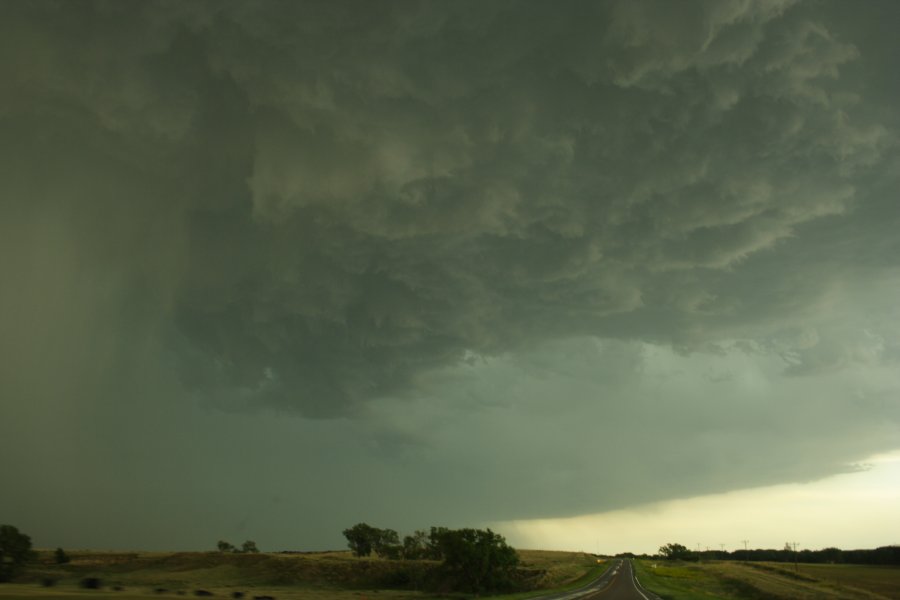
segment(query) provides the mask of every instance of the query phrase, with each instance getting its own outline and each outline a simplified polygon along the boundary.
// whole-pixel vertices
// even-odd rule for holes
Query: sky
[[[252,538],[262,550],[342,548],[341,530],[361,521],[406,533],[431,526],[492,527],[518,547],[651,552],[663,544],[750,546],[873,547],[900,542],[900,217],[899,4],[891,0],[857,2],[772,0],[610,1],[304,2],[9,0],[0,4],[0,501],[0,522],[15,524],[41,547],[203,550]]]

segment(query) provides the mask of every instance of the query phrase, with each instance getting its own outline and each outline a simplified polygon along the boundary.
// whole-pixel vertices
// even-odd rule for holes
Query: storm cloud
[[[861,4],[719,1],[703,2],[287,2],[5,2],[0,9],[0,259],[4,282],[0,305],[4,460],[14,464],[23,490],[42,472],[66,477],[50,452],[20,456],[35,432],[68,441],[76,459],[124,480],[120,495],[172,498],[160,489],[167,477],[187,487],[197,507],[242,478],[327,517],[305,543],[328,545],[342,526],[364,517],[346,480],[370,490],[372,518],[394,519],[397,527],[579,514],[648,501],[820,477],[898,444],[900,246],[895,57],[897,6],[890,1]],[[230,456],[232,471],[217,472],[215,450],[244,437],[249,453]],[[224,522],[254,502],[233,489],[221,509]],[[177,542],[187,546],[218,538],[220,529],[196,526]],[[88,500],[106,476],[67,482]],[[602,475],[597,458],[622,452],[624,467]],[[22,490],[9,501],[33,519]],[[262,529],[279,543],[275,513]]]

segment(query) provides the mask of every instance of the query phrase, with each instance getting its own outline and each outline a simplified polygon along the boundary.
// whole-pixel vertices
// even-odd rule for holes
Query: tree
[[[820,562],[835,563],[841,562],[842,556],[842,552],[839,548],[833,547],[829,547],[819,551],[820,557]]]
[[[63,549],[61,547],[56,549],[54,556],[56,564],[65,564],[71,561],[70,559]]]
[[[241,551],[245,553],[258,553],[259,551],[257,547],[255,542],[251,540],[247,540],[242,544]]]
[[[519,561],[518,556],[513,548],[507,545],[504,538],[490,530],[462,529],[437,531],[436,540],[445,560],[442,568],[454,581],[456,588],[461,591],[480,593],[485,591],[502,590],[511,586],[515,569]]]
[[[219,552],[232,552],[236,551],[235,547],[227,541],[221,540],[217,544],[217,548]]]
[[[445,537],[450,531],[447,527],[438,527],[432,526],[428,535],[428,540],[426,548],[426,557],[433,560],[441,560],[444,558],[443,545],[443,541]]]
[[[422,530],[417,530],[411,535],[404,536],[403,540],[402,555],[404,559],[411,560],[417,560],[426,557],[426,552],[427,534]]]
[[[32,557],[31,548],[31,540],[29,536],[22,533],[15,527],[10,525],[0,525],[0,582],[10,581],[22,571],[27,561]]]
[[[370,556],[375,546],[380,542],[381,530],[364,523],[359,523],[350,528],[346,529],[342,532],[348,542],[349,547],[357,557]]]
[[[686,560],[691,557],[691,553],[686,546],[676,543],[670,543],[660,547],[659,554],[670,560]]]
[[[381,557],[391,559],[396,559],[400,558],[402,547],[400,544],[398,533],[392,529],[379,529],[378,534],[373,543],[373,550]]]

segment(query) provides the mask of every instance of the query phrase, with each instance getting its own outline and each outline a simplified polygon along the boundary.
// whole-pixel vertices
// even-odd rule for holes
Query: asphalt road
[[[561,593],[542,596],[532,600],[659,600],[659,597],[641,587],[634,576],[633,566],[630,560],[617,559],[601,577],[582,588]]]

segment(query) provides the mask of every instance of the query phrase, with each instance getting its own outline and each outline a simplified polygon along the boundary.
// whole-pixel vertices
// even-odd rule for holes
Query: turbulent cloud
[[[160,395],[241,413],[272,409],[303,418],[351,418],[394,458],[413,446],[455,474],[497,449],[465,418],[458,427],[481,440],[478,458],[447,442],[431,411],[508,411],[522,432],[553,415],[602,415],[621,402],[640,414],[643,401],[618,350],[593,353],[577,378],[557,375],[569,363],[549,357],[551,410],[515,394],[515,383],[542,370],[527,357],[572,339],[597,338],[631,356],[639,347],[709,356],[741,352],[765,362],[766,377],[796,376],[801,388],[817,375],[882,368],[898,359],[896,229],[897,121],[888,65],[896,44],[888,30],[865,34],[897,12],[892,3],[808,5],[797,1],[572,2],[564,9],[541,2],[271,2],[263,5],[225,2],[6,2],[0,9],[0,64],[5,90],[0,97],[0,260],[10,291],[2,296],[3,394],[39,402],[157,402]],[[734,471],[733,486],[823,474],[843,460],[890,446],[887,437],[866,436],[872,421],[861,419],[844,431],[846,444],[815,463],[766,471],[763,459]],[[742,433],[710,424],[710,440],[683,447],[684,461],[706,456],[720,440],[777,434],[763,427]],[[568,513],[636,499],[634,489],[617,500],[593,487],[560,510]],[[662,412],[671,424],[684,407],[724,420],[714,398],[693,406],[686,393]],[[553,465],[544,462],[531,482],[550,484],[576,450],[561,448]],[[712,487],[713,467],[708,478],[667,481],[665,498]],[[511,488],[535,501],[514,516],[533,516],[559,505],[532,489]],[[601,392],[568,393],[595,370],[610,378]],[[797,406],[784,390],[765,410]],[[470,378],[490,388],[461,394]],[[588,461],[572,469],[572,482],[589,469]],[[573,341],[572,362],[587,361]],[[879,394],[897,393],[888,380]],[[499,452],[496,467],[512,468]],[[497,494],[495,515],[508,497]]]

